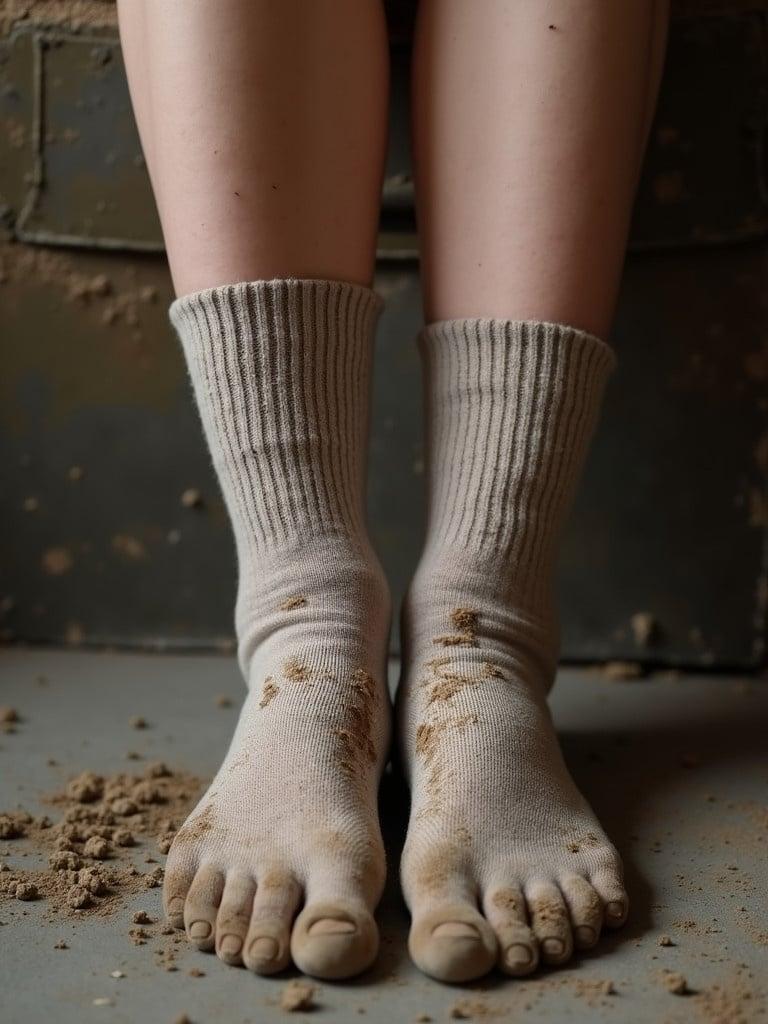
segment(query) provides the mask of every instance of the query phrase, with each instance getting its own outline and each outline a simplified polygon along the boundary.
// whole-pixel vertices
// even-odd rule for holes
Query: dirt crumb
[[[37,899],[39,895],[37,887],[32,883],[26,883],[22,882],[17,884],[15,891],[15,896],[17,900],[25,901],[29,901]]]
[[[104,778],[91,772],[82,772],[70,781],[67,787],[67,795],[73,800],[82,804],[95,802],[101,798],[104,790]]]
[[[132,716],[129,720],[129,725],[135,729],[140,730],[148,728],[148,724],[145,717],[136,715],[138,716]]]
[[[492,1015],[493,1011],[491,1007],[481,999],[473,998],[462,998],[456,1002],[450,1010],[449,1015],[451,1019],[460,1020],[473,1020],[485,1018]]]
[[[315,1007],[315,986],[301,981],[296,980],[290,982],[283,988],[280,998],[280,1008],[287,1012],[295,1012],[309,1010]]]
[[[288,598],[279,604],[278,610],[283,611],[291,611],[307,605],[307,600],[305,596],[301,595],[296,595]]]
[[[104,838],[97,836],[91,836],[85,843],[83,849],[84,856],[100,860],[108,859],[110,853],[110,848],[109,844]]]
[[[216,706],[220,708],[228,708],[232,706],[233,702],[231,698],[225,695],[218,695],[215,700]]]
[[[664,988],[673,995],[685,995],[689,993],[688,983],[685,976],[677,972],[670,971],[662,975],[662,983]]]
[[[658,941],[658,945],[664,947],[670,947],[676,945],[674,941],[667,935],[662,935]]]
[[[7,706],[0,706],[0,723],[5,724],[17,723],[19,720],[19,714],[15,708]]]

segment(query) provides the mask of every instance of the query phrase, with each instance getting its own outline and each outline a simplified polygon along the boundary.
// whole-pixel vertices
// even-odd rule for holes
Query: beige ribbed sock
[[[594,945],[602,924],[622,924],[627,908],[620,859],[566,770],[545,700],[556,669],[557,645],[551,579],[559,535],[598,414],[603,388],[615,358],[604,343],[581,331],[547,323],[473,319],[433,323],[420,336],[427,400],[428,516],[426,546],[403,609],[404,671],[398,699],[399,741],[412,792],[412,808],[401,868],[404,892],[413,916],[409,948],[419,968],[438,978],[455,982],[480,977],[496,963],[509,974],[529,974],[540,960],[562,964],[574,948]]]
[[[234,284],[186,296],[171,305],[171,318],[181,338],[208,444],[233,526],[239,569],[236,621],[239,662],[249,689],[230,749],[219,772],[172,844],[166,871],[164,897],[168,917],[201,949],[214,949],[223,960],[270,974],[285,967],[291,958],[304,972],[327,978],[347,977],[364,969],[374,959],[379,941],[372,913],[381,893],[386,868],[377,814],[377,786],[388,746],[390,713],[384,672],[390,612],[388,590],[365,527],[365,458],[373,336],[381,302],[370,289],[347,283],[291,279]]]

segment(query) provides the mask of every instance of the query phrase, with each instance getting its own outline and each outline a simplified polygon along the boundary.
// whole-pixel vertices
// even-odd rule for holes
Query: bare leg
[[[389,591],[366,534],[364,503],[365,451],[372,340],[380,300],[370,291],[385,147],[388,82],[387,32],[379,0],[120,0],[120,24],[133,101],[163,227],[177,298],[170,312],[182,340],[205,432],[233,525],[240,572],[236,611],[239,661],[249,688],[225,762],[171,846],[164,879],[166,916],[200,948],[261,973],[275,973],[293,961],[306,972],[336,979],[360,972],[375,958],[379,938],[373,915],[386,870],[375,799],[391,730],[385,666],[389,619]]]
[[[155,193],[177,295],[236,281],[290,277],[315,277],[369,284],[372,277],[386,135],[388,60],[386,29],[380,3],[374,0],[318,0],[309,5],[298,0],[120,0],[120,27],[132,98]]]
[[[666,10],[661,0],[484,0],[422,0],[416,32],[413,136],[427,326],[421,337],[427,400],[428,513],[425,549],[403,609],[404,665],[398,700],[399,737],[412,792],[411,814],[401,869],[404,892],[413,917],[408,948],[423,971],[450,982],[478,978],[496,963],[510,975],[529,974],[541,960],[554,966],[597,941],[602,926],[622,925],[628,906],[619,856],[567,772],[545,700],[558,660],[552,578],[560,530],[599,410],[601,392],[614,359],[606,343],[623,261],[632,202],[661,67]]]
[[[454,0],[423,0],[417,25],[414,64],[414,154],[427,321],[479,316],[560,321],[605,337],[609,326],[621,272],[632,201],[661,68],[667,15],[667,0],[631,0],[617,5],[609,0],[535,2],[495,0],[477,6]]]

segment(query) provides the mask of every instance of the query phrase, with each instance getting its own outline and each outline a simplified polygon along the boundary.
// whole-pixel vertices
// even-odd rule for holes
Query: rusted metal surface
[[[235,564],[232,541],[191,398],[180,349],[165,319],[171,288],[163,255],[128,251],[161,246],[152,195],[141,162],[109,3],[63,0],[60,6],[30,3],[28,17],[0,47],[0,198],[7,241],[0,252],[0,443],[4,452],[0,466],[0,628],[7,639],[163,647],[231,646]],[[566,659],[629,659],[670,665],[755,666],[764,661],[768,445],[765,171],[762,150],[765,121],[765,5],[700,3],[676,18],[665,85],[638,204],[615,335],[621,361],[566,542],[561,575],[563,648]],[[407,143],[407,24],[395,31],[393,115],[376,286],[388,302],[378,338],[369,495],[372,531],[399,598],[414,566],[420,545],[423,473],[419,367],[413,340],[421,319]],[[201,491],[203,504],[188,508],[180,498],[189,487]]]

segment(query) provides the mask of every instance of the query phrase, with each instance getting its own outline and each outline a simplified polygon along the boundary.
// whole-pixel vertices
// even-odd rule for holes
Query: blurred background
[[[0,1],[0,626],[4,643],[159,649],[232,649],[235,551],[197,418],[180,348],[166,318],[171,291],[156,212],[132,116],[112,4],[109,0]],[[618,662],[619,675],[637,667],[756,669],[764,664],[768,589],[766,558],[768,443],[768,184],[765,149],[768,120],[768,2],[675,2],[666,72],[637,202],[622,294],[613,337],[620,361],[568,534],[560,574],[564,660]],[[423,468],[419,367],[413,338],[420,325],[419,273],[407,139],[409,40],[413,3],[389,3],[393,73],[390,149],[382,206],[376,287],[387,302],[378,337],[369,492],[373,536],[399,598],[417,558],[421,536]]]

